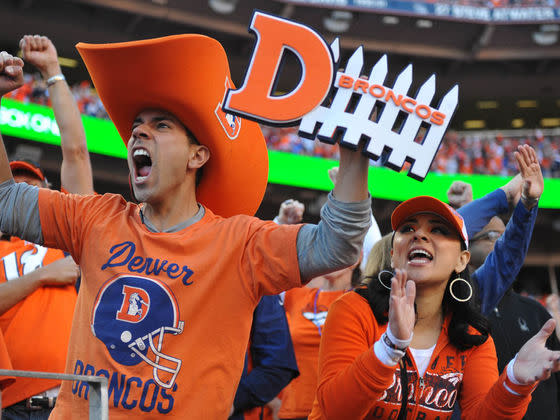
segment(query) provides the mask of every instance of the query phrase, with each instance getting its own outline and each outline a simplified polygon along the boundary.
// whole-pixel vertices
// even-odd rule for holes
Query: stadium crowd
[[[560,136],[546,136],[538,129],[531,134],[521,130],[518,135],[505,136],[499,133],[474,133],[449,131],[445,136],[431,169],[434,173],[453,174],[481,174],[511,176],[517,172],[514,156],[515,151],[520,144],[528,144],[535,148],[545,177],[560,177]],[[303,139],[299,136],[295,127],[282,128],[262,126],[268,149],[335,160],[339,158],[338,147],[325,143]],[[71,87],[72,93],[81,114],[101,118],[108,118],[102,103],[89,81],[84,81]],[[25,85],[6,96],[20,101],[50,106],[51,102],[44,81],[39,74],[25,74]],[[380,164],[372,161],[371,164]]]
[[[23,86],[5,96],[25,103],[33,103],[41,105],[52,106],[51,101],[45,80],[41,77],[40,73],[26,73],[24,76],[24,82]],[[81,114],[99,118],[109,118],[101,101],[89,81],[84,81],[71,86],[71,91]]]
[[[52,105],[61,133],[63,192],[52,191],[36,162],[9,161],[0,136],[0,209],[2,265],[0,277],[0,367],[33,370],[57,369],[79,374],[104,376],[110,379],[109,411],[112,419],[175,417],[180,418],[282,419],[447,418],[460,413],[467,419],[559,418],[560,351],[554,319],[560,319],[557,297],[548,309],[510,292],[528,250],[543,188],[543,158],[552,143],[536,132],[535,144],[450,137],[438,166],[448,171],[458,151],[472,147],[488,160],[478,161],[479,155],[460,158],[466,172],[496,159],[511,160],[490,170],[497,174],[509,169],[517,175],[498,189],[473,202],[471,186],[462,182],[449,186],[449,205],[431,197],[419,196],[400,204],[391,215],[392,230],[382,237],[372,214],[367,184],[368,159],[353,151],[301,140],[293,129],[263,129],[269,148],[339,159],[339,168],[329,173],[333,184],[318,225],[303,224],[304,206],[293,199],[283,203],[274,222],[250,217],[260,203],[267,180],[266,149],[259,126],[246,120],[234,143],[215,113],[229,69],[213,77],[203,65],[192,66],[202,47],[217,60],[223,60],[223,48],[207,37],[167,38],[123,44],[96,55],[95,46],[80,45],[84,59],[102,58],[88,67],[105,89],[103,99],[119,106],[134,106],[144,98],[145,80],[158,80],[158,94],[170,94],[177,102],[163,100],[171,109],[144,108],[127,116],[111,114],[127,145],[131,188],[138,205],[111,194],[95,195],[91,168],[79,111],[99,116],[100,108],[89,84],[69,89],[57,63],[55,46],[45,37],[25,36],[21,42],[24,59],[39,68],[45,82],[22,77],[22,60],[0,52],[0,95]],[[34,389],[20,378],[0,378],[5,420],[81,418],[87,411],[87,388],[83,382],[38,384]],[[161,66],[141,66],[149,56],[155,62],[163,50],[182,60],[178,79],[166,80]],[[191,94],[198,86],[215,87],[204,111],[193,118],[192,106],[203,108],[205,97]],[[51,347],[28,345],[39,333]],[[116,84],[119,71],[128,76],[126,83]],[[243,176],[228,184],[223,176]]]

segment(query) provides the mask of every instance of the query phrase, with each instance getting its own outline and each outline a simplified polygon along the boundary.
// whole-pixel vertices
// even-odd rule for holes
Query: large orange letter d
[[[257,37],[257,42],[242,86],[238,90],[229,89],[224,100],[223,111],[271,125],[292,125],[323,102],[329,92],[333,79],[334,69],[331,49],[321,36],[309,27],[260,12],[254,12],[250,27]],[[272,90],[279,70],[279,66],[285,49],[292,51],[298,57],[302,70],[302,76],[298,85],[289,93],[279,96],[273,96]]]

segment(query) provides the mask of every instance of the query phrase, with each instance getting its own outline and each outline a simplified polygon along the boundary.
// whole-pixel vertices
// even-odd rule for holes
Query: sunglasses
[[[502,234],[502,232],[497,231],[493,230],[489,230],[489,231],[484,232],[474,236],[474,237],[470,239],[470,242],[473,242],[481,240],[489,240],[493,242],[495,242]]]

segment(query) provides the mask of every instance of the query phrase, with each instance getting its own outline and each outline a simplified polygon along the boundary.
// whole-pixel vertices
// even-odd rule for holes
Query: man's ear
[[[192,151],[190,155],[189,160],[187,166],[188,169],[198,169],[202,167],[209,160],[210,156],[210,152],[208,148],[204,145],[191,145]]]

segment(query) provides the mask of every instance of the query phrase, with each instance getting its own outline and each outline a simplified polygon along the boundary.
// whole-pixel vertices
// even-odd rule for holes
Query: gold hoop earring
[[[383,273],[388,274],[391,276],[391,280],[394,275],[394,273],[388,270],[383,270],[379,272],[377,277],[380,284],[384,287],[389,290],[391,290],[391,287],[386,285],[382,280],[381,277]]]
[[[456,301],[461,302],[466,302],[470,300],[472,298],[473,294],[473,289],[470,283],[464,279],[459,277],[458,277],[454,279],[450,282],[449,289],[451,295]],[[457,297],[453,291],[453,286],[457,281],[462,282],[463,282],[467,285],[469,289],[469,293],[468,297],[462,299]]]

